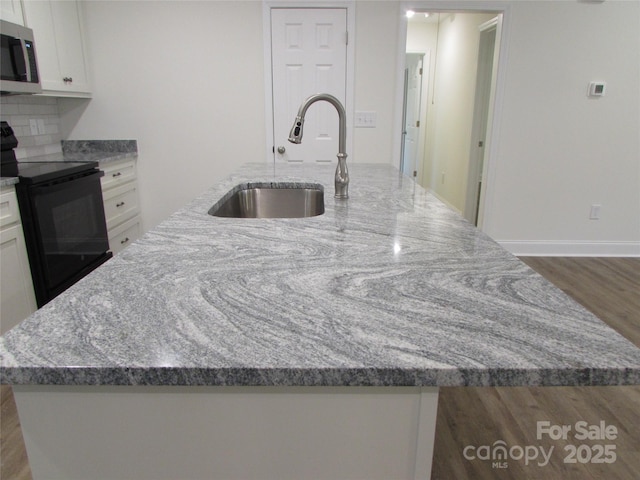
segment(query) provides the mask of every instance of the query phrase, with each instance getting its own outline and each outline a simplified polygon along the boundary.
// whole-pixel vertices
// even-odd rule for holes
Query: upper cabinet
[[[33,30],[43,95],[77,97],[91,97],[91,91],[84,37],[82,7],[81,2],[64,0],[30,0],[23,3],[25,22],[27,26]]]
[[[0,19],[12,23],[22,25],[24,26],[24,20],[23,13],[22,4],[21,0],[0,0]]]

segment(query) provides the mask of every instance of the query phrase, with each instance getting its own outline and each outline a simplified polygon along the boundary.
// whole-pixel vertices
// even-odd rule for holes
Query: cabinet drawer
[[[0,227],[4,227],[4,226],[19,222],[20,218],[17,198],[14,190],[12,190],[0,193]]]
[[[107,229],[110,230],[114,227],[134,216],[139,213],[139,207],[137,191],[137,184],[134,182],[116,188],[110,189],[103,193]]]
[[[107,190],[131,181],[136,180],[136,174],[134,160],[128,160],[123,162],[118,162],[108,163],[104,165],[101,165],[101,169],[105,174],[101,179],[101,185],[103,190]]]
[[[128,246],[140,236],[141,232],[140,218],[137,216],[116,227],[111,231],[109,233],[109,243],[111,251],[115,255]]]

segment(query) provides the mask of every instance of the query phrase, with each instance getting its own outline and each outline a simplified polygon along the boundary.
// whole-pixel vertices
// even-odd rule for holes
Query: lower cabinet
[[[108,162],[99,166],[106,173],[102,178],[102,187],[105,212],[110,248],[113,254],[117,254],[141,235],[141,225],[137,185],[137,179],[134,159],[125,159],[120,161]]]
[[[14,187],[3,187],[0,191],[0,295],[0,334],[4,333],[23,320],[37,309],[24,237],[22,228],[17,200]]]
[[[141,235],[141,228],[139,216],[136,216],[113,228],[108,231],[110,248],[114,255],[120,252]]]

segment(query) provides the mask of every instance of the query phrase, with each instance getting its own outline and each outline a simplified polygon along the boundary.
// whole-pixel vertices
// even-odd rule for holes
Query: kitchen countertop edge
[[[271,386],[294,387],[331,387],[348,386],[371,387],[498,387],[521,386],[537,387],[560,386],[627,386],[640,384],[640,369],[612,368],[556,369],[453,369],[449,371],[437,368],[432,369],[338,368],[319,369],[307,368],[186,368],[88,368],[60,367],[44,368],[4,367],[0,384],[20,385],[127,386],[177,386],[264,387]]]

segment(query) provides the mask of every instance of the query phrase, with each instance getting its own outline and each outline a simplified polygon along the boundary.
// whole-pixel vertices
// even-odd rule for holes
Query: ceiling
[[[441,19],[442,19],[451,14],[447,12],[438,14],[439,13],[432,13],[427,17],[425,17],[425,12],[416,11],[415,15],[407,20],[410,23],[430,23],[434,24],[438,23],[438,18],[439,14]]]

